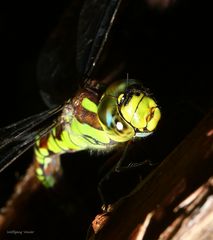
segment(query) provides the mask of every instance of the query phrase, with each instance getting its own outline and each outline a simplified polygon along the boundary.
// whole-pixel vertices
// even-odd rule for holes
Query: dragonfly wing
[[[22,139],[29,134],[29,132],[40,124],[51,118],[55,117],[57,115],[61,112],[63,107],[61,106],[56,107],[56,108],[39,113],[21,120],[17,122],[5,127],[0,129],[0,149],[1,149],[12,142],[15,141]]]
[[[46,128],[43,128],[39,130],[33,132],[29,134],[28,135],[27,137],[23,137],[23,138],[6,145],[2,148],[0,150],[1,159],[0,160],[0,173],[18,158],[31,147],[34,145],[36,137],[40,137],[39,138],[47,134],[56,124],[57,123],[53,123],[53,124]]]
[[[91,73],[92,73],[97,61],[98,61],[108,37],[109,33],[122,0],[87,0],[84,5],[82,9],[80,14],[78,31],[77,46],[77,65],[81,73],[83,73],[85,77],[90,77]]]
[[[58,24],[46,43],[39,57],[37,68],[37,76],[42,97],[47,106],[52,106],[63,103],[64,101],[73,96],[75,92],[84,80],[84,76],[89,77],[94,68],[94,64],[98,62],[99,57],[105,44],[116,13],[122,0],[88,0],[84,1],[84,6],[82,0],[72,2],[66,10]]]
[[[33,145],[37,137],[39,138],[45,135],[54,127],[60,123],[55,120],[56,116],[61,112],[62,108],[61,106],[57,107],[57,108],[40,113],[22,120],[18,122],[1,129],[0,130],[0,137],[1,135],[0,142],[0,172],[2,171],[13,162],[21,155]]]
[[[62,104],[65,100],[70,99],[79,87],[79,81],[82,80],[76,66],[76,45],[77,39],[76,39],[80,9],[82,8],[83,0],[77,0],[75,1],[71,1],[58,21],[57,19],[58,24],[55,27],[50,35],[47,39],[39,56],[37,67],[37,77],[40,90],[42,97],[47,106],[53,106],[58,104]]]

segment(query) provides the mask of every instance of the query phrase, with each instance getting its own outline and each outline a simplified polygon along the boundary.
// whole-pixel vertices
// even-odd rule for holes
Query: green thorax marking
[[[97,105],[88,98],[85,97],[82,102],[82,106],[87,110],[91,112],[93,112],[97,114]]]

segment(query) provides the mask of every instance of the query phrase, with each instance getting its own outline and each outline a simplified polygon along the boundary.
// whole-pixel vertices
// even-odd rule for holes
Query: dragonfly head
[[[138,84],[134,84],[127,88],[125,92],[120,94],[118,97],[118,108],[120,113],[125,121],[129,123],[134,129],[135,133],[135,137],[144,137],[150,135],[156,128],[161,116],[161,113],[159,108],[156,102],[150,95],[147,91],[146,89],[142,88],[142,86]]]
[[[121,80],[114,83],[108,87],[106,91],[103,95],[100,101],[98,108],[98,114],[100,122],[104,131],[106,131],[111,139],[118,142],[124,142],[129,140],[135,137],[145,137],[151,134],[156,128],[161,116],[160,109],[155,101],[147,91],[148,90],[144,89],[140,82],[136,80]]]

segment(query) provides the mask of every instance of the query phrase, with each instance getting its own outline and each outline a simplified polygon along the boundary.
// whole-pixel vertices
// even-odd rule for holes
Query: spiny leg
[[[108,206],[107,202],[104,196],[104,190],[103,183],[108,181],[113,174],[114,173],[121,173],[125,172],[136,171],[140,170],[142,166],[146,165],[150,167],[151,167],[154,165],[151,160],[146,159],[141,162],[135,163],[130,161],[129,158],[126,158],[127,152],[129,149],[130,144],[128,143],[125,148],[116,164],[113,165],[104,175],[101,179],[98,184],[98,190],[101,200],[103,207],[102,207],[104,211],[107,210]]]

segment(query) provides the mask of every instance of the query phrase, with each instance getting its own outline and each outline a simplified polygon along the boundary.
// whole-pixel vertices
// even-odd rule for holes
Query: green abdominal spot
[[[43,172],[42,168],[38,167],[35,171],[36,171],[36,175],[38,179],[46,188],[50,188],[54,186],[55,185],[56,181],[55,177],[51,175],[45,175],[44,170]]]
[[[58,142],[57,139],[52,135],[55,133],[55,129],[54,129],[52,134],[49,136],[47,144],[48,145],[48,149],[53,152],[55,153],[59,153],[63,151],[59,144],[59,140]]]

